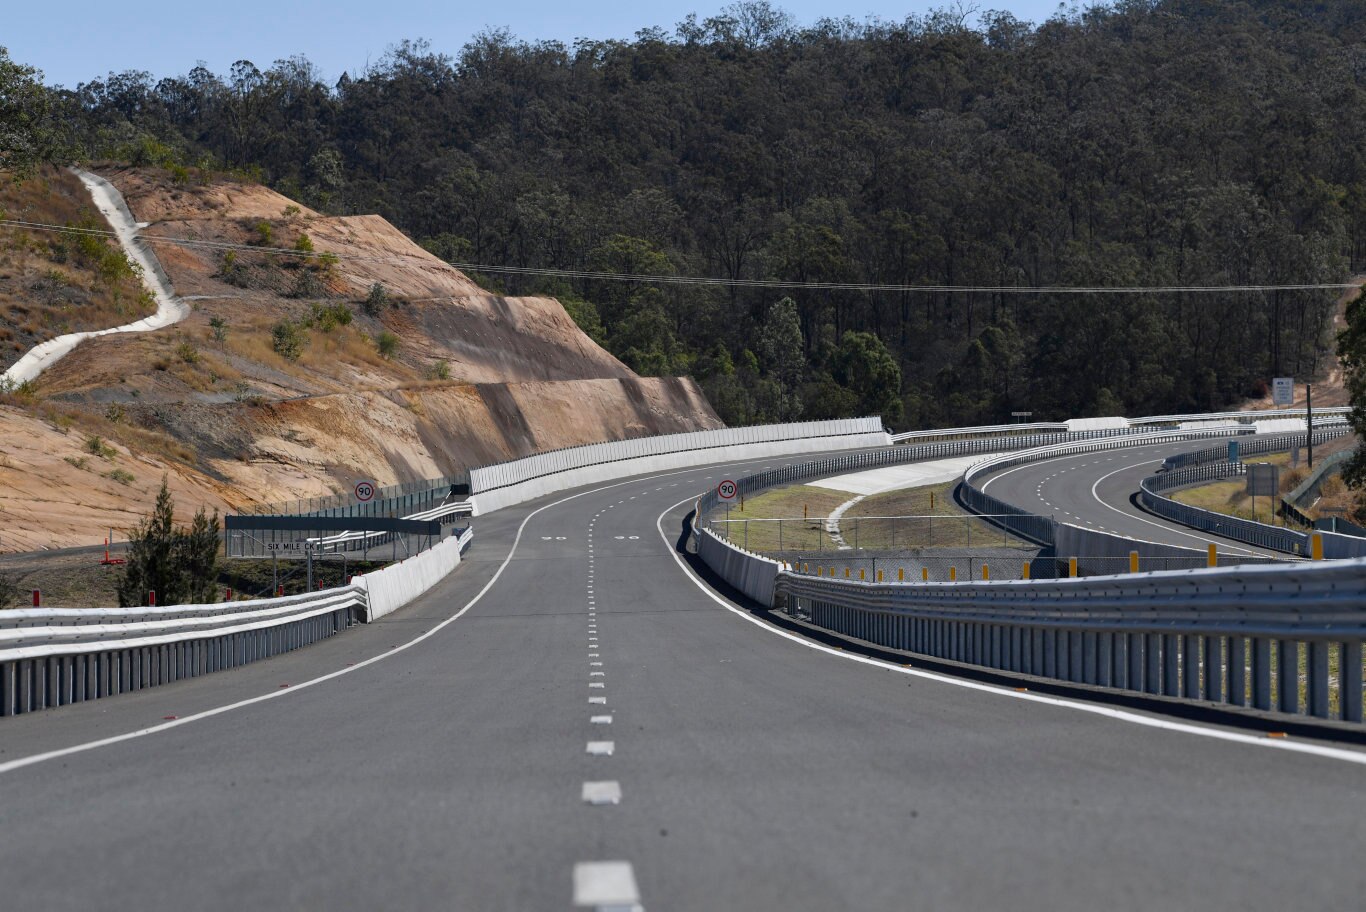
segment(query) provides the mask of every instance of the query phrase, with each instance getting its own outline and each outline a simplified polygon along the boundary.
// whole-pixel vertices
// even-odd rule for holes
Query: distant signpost
[[[1277,406],[1289,406],[1293,404],[1294,377],[1278,377],[1273,379],[1273,404]]]
[[[354,492],[357,499],[362,503],[370,501],[374,497],[377,490],[377,484],[372,480],[363,480],[358,482],[355,486]]]

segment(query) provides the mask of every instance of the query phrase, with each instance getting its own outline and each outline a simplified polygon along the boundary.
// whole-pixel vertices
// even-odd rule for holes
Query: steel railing
[[[1362,642],[1366,635],[1366,609],[1360,594],[1366,587],[1366,559],[1153,573],[1121,576],[983,583],[879,583],[826,579],[780,570],[774,584],[775,597],[789,613],[822,628],[898,650],[1017,673],[1172,697],[1362,721]]]
[[[25,609],[0,612],[0,717],[100,698],[215,672],[290,651],[337,634],[361,618],[367,600],[364,587],[351,585],[323,592],[257,601],[199,605],[106,609]]]

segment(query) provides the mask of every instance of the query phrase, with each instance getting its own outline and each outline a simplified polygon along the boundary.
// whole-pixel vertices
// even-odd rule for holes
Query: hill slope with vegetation
[[[379,216],[324,216],[258,184],[200,172],[96,166],[120,190],[190,315],[167,330],[88,339],[31,383],[0,397],[0,515],[6,551],[100,542],[111,527],[117,540],[140,519],[165,478],[183,516],[203,507],[224,511],[347,490],[357,478],[372,477],[383,485],[458,473],[466,468],[565,446],[720,425],[697,386],[685,378],[640,378],[586,336],[552,298],[493,296],[412,242]],[[53,222],[69,202],[62,194],[31,193],[34,184],[59,179],[40,170],[10,189],[32,197],[32,220]],[[31,289],[0,277],[0,294],[30,295]],[[94,307],[74,307],[93,320]]]
[[[1340,281],[1366,259],[1366,7],[1356,2],[1129,0],[1028,25],[1004,13],[985,13],[977,24],[945,11],[892,24],[826,20],[803,29],[767,3],[742,3],[713,18],[642,31],[633,40],[525,43],[504,32],[484,33],[451,58],[419,42],[404,44],[366,71],[326,80],[304,57],[162,79],[130,71],[50,94],[59,139],[78,155],[245,170],[324,213],[378,212],[443,259],[463,263],[640,275],[710,276],[728,280],[971,286],[1296,284]],[[695,375],[727,422],[880,412],[906,426],[998,421],[1023,408],[1041,417],[1204,410],[1260,394],[1267,377],[1325,370],[1333,292],[1298,291],[1073,296],[712,286],[490,273],[474,275],[485,287],[559,296],[583,327],[637,373]]]

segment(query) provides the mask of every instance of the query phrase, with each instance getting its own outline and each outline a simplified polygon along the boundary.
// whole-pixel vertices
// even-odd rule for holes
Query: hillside
[[[202,504],[222,511],[338,491],[360,476],[386,484],[429,477],[548,449],[602,440],[720,426],[708,403],[690,379],[640,378],[584,335],[554,299],[492,296],[375,216],[326,217],[259,185],[218,178],[183,179],[150,169],[96,168],[120,190],[147,235],[256,246],[226,255],[222,248],[153,243],[159,259],[192,315],[167,330],[90,339],[41,376],[35,392],[8,396],[0,410],[0,550],[97,543],[108,528],[127,529],[140,515],[164,472],[183,511]],[[321,257],[293,257],[266,248],[310,247]],[[277,344],[281,329],[294,346]]]
[[[137,320],[152,313],[156,308],[116,241],[96,236],[54,233],[37,230],[8,231],[0,248],[0,372],[8,368],[33,346],[64,333],[101,329]],[[66,171],[44,165],[27,181],[0,180],[0,217],[27,222],[107,231],[110,227],[77,177]]]

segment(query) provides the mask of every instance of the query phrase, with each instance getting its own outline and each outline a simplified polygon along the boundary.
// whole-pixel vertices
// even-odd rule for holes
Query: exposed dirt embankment
[[[492,296],[374,215],[331,219],[262,187],[220,180],[174,184],[162,174],[130,169],[97,169],[118,187],[148,235],[242,245],[239,249],[155,243],[155,251],[179,294],[195,307],[188,320],[164,331],[90,340],[42,375],[36,395],[9,396],[0,407],[0,551],[99,543],[110,525],[121,532],[145,513],[163,474],[169,478],[182,515],[201,505],[222,511],[345,490],[358,477],[372,477],[384,484],[444,474],[544,450],[597,441],[721,426],[704,397],[689,378],[639,378],[580,331],[556,300]],[[289,255],[275,248],[333,255],[327,258]]]

